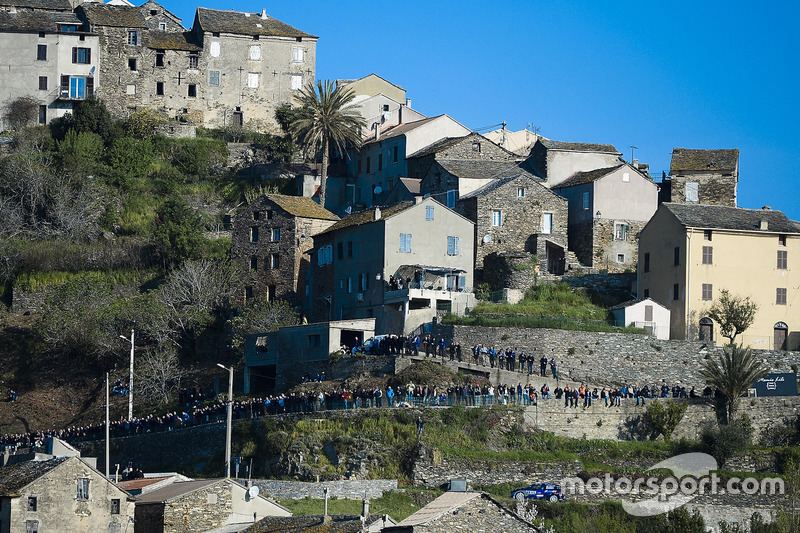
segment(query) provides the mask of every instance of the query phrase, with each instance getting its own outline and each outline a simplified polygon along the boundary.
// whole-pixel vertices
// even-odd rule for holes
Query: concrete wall
[[[548,150],[547,155],[546,179],[549,186],[552,187],[564,181],[568,178],[579,172],[611,167],[619,164],[619,155],[599,152],[580,152]]]
[[[406,92],[400,87],[374,74],[371,74],[362,78],[356,80],[339,82],[358,95],[374,96],[381,93],[387,96],[397,102],[404,104],[405,102]]]

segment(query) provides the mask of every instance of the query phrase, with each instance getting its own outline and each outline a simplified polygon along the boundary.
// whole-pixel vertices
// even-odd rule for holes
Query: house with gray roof
[[[579,172],[553,186],[553,190],[568,200],[569,210],[568,225],[569,249],[573,251],[582,264],[611,272],[621,272],[634,269],[637,263],[638,234],[654,213],[658,205],[658,189],[651,179],[632,165],[618,160],[614,166]]]
[[[752,325],[736,338],[736,342],[758,349],[793,350],[800,348],[800,271],[795,267],[800,258],[800,224],[787,218],[782,212],[766,207],[760,210],[744,209],[726,206],[664,203],[641,231],[639,241],[638,298],[650,298],[670,309],[670,338],[721,343],[728,343],[718,325],[706,313],[724,291],[741,298],[749,297],[758,307]]]
[[[674,148],[670,165],[670,173],[661,182],[660,201],[664,202],[737,207],[737,197],[739,149],[698,149]]]
[[[521,165],[527,170],[544,179],[549,187],[553,187],[578,173],[616,166],[621,163],[621,154],[613,145],[605,144],[570,142],[557,141],[543,138],[539,138],[534,145],[528,157]]]

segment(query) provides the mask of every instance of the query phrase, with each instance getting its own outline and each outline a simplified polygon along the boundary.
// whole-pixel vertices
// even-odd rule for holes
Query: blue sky
[[[267,4],[246,0],[232,6],[239,11],[261,12],[320,37],[317,48],[317,75],[318,79],[357,78],[373,72],[405,88],[415,109],[430,116],[446,113],[473,130],[507,121],[509,129],[518,130],[530,124],[554,140],[613,144],[629,160],[633,144],[636,158],[649,165],[654,177],[668,169],[672,148],[740,148],[739,206],[748,208],[773,207],[800,221],[800,181],[794,175],[800,165],[800,103],[800,32],[795,27],[800,17],[800,3],[784,1],[761,6],[748,2],[575,2],[541,1],[511,2],[429,2],[297,1],[275,0]],[[163,1],[190,28],[196,6],[231,10],[231,4],[213,0],[202,3]]]

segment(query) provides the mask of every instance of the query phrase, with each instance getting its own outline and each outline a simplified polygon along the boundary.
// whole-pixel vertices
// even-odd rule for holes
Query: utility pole
[[[110,419],[109,394],[109,374],[107,371],[106,376],[106,412],[105,443],[105,475],[107,479],[111,480],[110,473],[110,425],[109,427]]]
[[[217,362],[217,366],[229,372],[229,388],[227,402],[227,419],[226,442],[225,462],[226,478],[230,478],[231,468],[231,446],[232,424],[233,383],[234,377],[233,367],[228,368]]]
[[[133,416],[133,395],[134,373],[134,329],[132,329],[130,339],[120,334],[120,338],[130,342],[131,347],[130,352],[129,386],[128,395],[128,421],[132,420]]]

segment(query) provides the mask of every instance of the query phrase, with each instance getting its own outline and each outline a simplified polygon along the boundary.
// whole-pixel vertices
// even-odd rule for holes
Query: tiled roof
[[[664,203],[663,206],[676,216],[679,222],[686,227],[776,233],[800,233],[798,223],[789,219],[781,211],[764,209],[756,210],[723,206]],[[767,220],[767,230],[761,230],[760,226],[762,220]]]
[[[287,37],[317,38],[316,36],[303,32],[268,15],[263,19],[261,13],[249,13],[234,11],[213,10],[199,7],[197,11],[197,18],[203,31],[236,34]]]
[[[363,211],[349,215],[317,235],[321,235],[348,227],[367,224],[375,222],[375,208],[370,208]],[[403,211],[413,206],[414,202],[402,202],[400,203],[386,207],[379,207],[381,215],[381,220],[387,218]]]
[[[191,41],[192,36],[191,32],[171,32],[152,30],[147,33],[146,47],[153,49],[175,50],[186,51],[199,51],[203,48]]]
[[[102,26],[132,28],[145,28],[147,27],[138,7],[117,6],[106,4],[85,3],[78,8],[82,10],[90,24],[98,26]]]
[[[436,162],[445,170],[458,178],[469,179],[482,179],[503,178],[516,176],[527,172],[514,162],[508,161],[463,160],[453,159],[443,159]]]
[[[575,186],[593,182],[621,168],[625,164],[621,164],[616,166],[592,170],[591,171],[579,172],[564,181],[553,186],[553,188],[562,188]]]
[[[421,120],[400,124],[389,129],[381,133],[380,138],[376,141],[373,136],[368,140],[364,142],[364,146],[375,142],[379,142],[387,139],[396,137],[403,135],[416,128],[429,123],[445,115],[438,115],[438,116],[426,118]]]
[[[73,10],[72,6],[68,0],[0,0],[0,6],[16,7],[18,8],[42,10],[71,12]]]
[[[482,496],[482,492],[446,492],[424,507],[406,518],[397,524],[399,526],[412,526],[423,525],[433,521],[441,517],[447,513],[471,500]]]
[[[309,515],[293,517],[266,517],[241,532],[244,533],[362,533],[362,524],[360,515],[330,515],[328,522],[322,515]]]
[[[607,144],[580,143],[556,141],[543,138],[539,138],[539,142],[548,149],[557,150],[582,151],[587,152],[603,152],[619,154],[619,153],[613,145]]]
[[[493,181],[467,194],[460,196],[459,200],[480,196],[497,189],[511,182],[524,177],[528,177],[539,183],[544,182],[541,179],[521,169],[518,174]]]
[[[58,32],[58,24],[63,23],[75,25],[82,27],[83,23],[76,15],[72,13],[37,11],[19,11],[15,13],[0,11],[0,32],[18,33],[22,32],[26,33],[31,32],[45,32],[54,33]]]
[[[515,154],[512,153],[492,141],[484,136],[474,132],[465,136],[457,137],[449,137],[438,141],[421,149],[406,158],[421,157],[438,153],[449,148],[457,145],[458,143],[463,142],[470,138],[475,139],[480,142],[488,142],[496,145],[497,148],[507,153],[510,159],[516,158]]]
[[[739,153],[739,149],[716,149],[712,150],[698,149],[674,148],[671,161],[670,168],[670,172],[681,171],[732,171],[736,169],[738,164]]]
[[[137,503],[157,503],[166,502],[194,491],[201,489],[205,487],[224,480],[222,479],[208,479],[201,480],[178,482],[173,483],[155,491],[142,495],[137,498]]]
[[[121,481],[116,485],[122,489],[129,492],[139,490],[150,485],[166,480],[174,476],[165,476],[163,477],[144,478],[125,481]]]
[[[419,194],[420,192],[421,179],[413,178],[405,178],[401,177],[399,180],[407,189],[410,193],[415,194]]]
[[[18,495],[22,489],[39,478],[51,471],[70,458],[64,457],[60,457],[44,461],[27,461],[10,465],[0,468],[0,496],[14,496]]]
[[[339,220],[338,216],[322,207],[312,199],[307,197],[270,194],[265,197],[274,203],[289,214],[297,217],[330,220]]]

